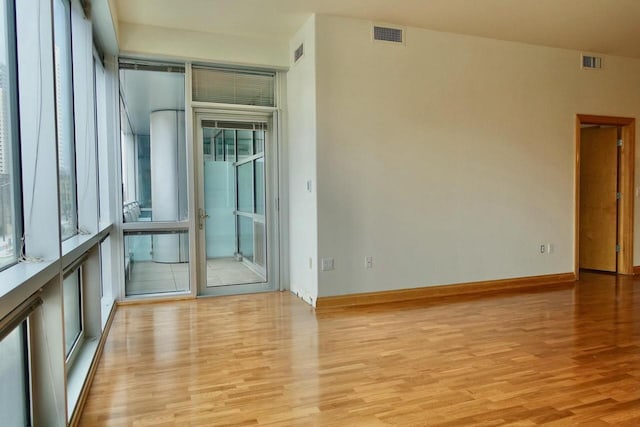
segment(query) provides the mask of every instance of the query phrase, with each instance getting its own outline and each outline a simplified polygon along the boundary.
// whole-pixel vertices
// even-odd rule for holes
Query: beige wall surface
[[[372,42],[370,21],[319,15],[316,19],[316,42],[318,258],[335,257],[335,270],[319,272],[318,296],[325,296],[558,273],[574,271],[574,128],[576,113],[640,117],[640,60],[606,56],[603,70],[580,70],[580,52],[410,28],[406,28],[406,46]],[[635,238],[635,264],[640,264],[640,231]],[[539,246],[551,242],[554,253],[540,255]],[[365,269],[365,256],[373,256],[373,268]],[[300,88],[292,86],[289,94],[299,94]],[[296,105],[289,104],[290,114],[295,114]]]
[[[230,35],[179,30],[152,26],[119,22],[118,35],[120,50],[122,54],[161,57],[235,65],[258,66],[273,68],[285,68],[289,65],[287,49],[288,43],[286,39]]]
[[[304,42],[304,56],[296,63],[290,58],[292,66],[287,75],[288,151],[289,201],[289,214],[290,290],[314,306],[318,294],[317,253],[318,238],[317,231],[316,166],[316,106],[315,61],[315,17],[311,17],[292,39],[289,48],[291,54],[300,44]],[[306,187],[309,180],[311,192]]]

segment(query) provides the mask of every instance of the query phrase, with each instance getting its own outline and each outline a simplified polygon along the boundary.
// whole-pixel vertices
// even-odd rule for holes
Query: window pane
[[[75,169],[75,156],[73,122],[73,99],[70,28],[70,12],[68,0],[54,0],[53,4],[54,18],[54,48],[55,70],[56,114],[60,191],[61,231],[63,240],[77,234],[76,176]]]
[[[147,221],[180,221],[188,219],[187,174],[184,104],[184,74],[176,72],[127,69],[120,69],[121,99],[121,147],[124,209],[129,203],[139,207],[139,213],[132,215],[124,215],[126,222]]]
[[[189,291],[189,260],[188,253],[189,245],[187,232],[175,232],[177,233],[154,234],[145,234],[125,235],[125,288],[127,296],[185,291]]]
[[[253,131],[243,130],[237,130],[237,147],[238,161],[241,161],[253,155]]]
[[[238,166],[237,170],[238,190],[238,211],[250,213],[254,213],[253,204],[253,172],[252,161]]]
[[[253,262],[253,253],[254,227],[254,223],[252,218],[242,216],[238,216],[238,229],[239,251],[243,257]]]
[[[275,106],[275,79],[273,73],[198,68],[194,66],[193,75],[192,96],[194,101],[212,102],[230,104],[269,106]]]
[[[0,269],[13,263],[17,260],[18,243],[19,239],[16,223],[18,205],[16,199],[18,178],[14,170],[14,155],[18,152],[17,141],[13,133],[12,118],[15,113],[15,106],[12,101],[14,87],[12,85],[12,73],[15,69],[11,54],[15,46],[10,41],[12,37],[10,31],[13,26],[9,20],[8,8],[9,4],[7,0],[0,0],[0,52]]]
[[[212,147],[214,145],[213,129],[207,128],[203,128],[203,152],[205,159],[209,160],[213,160],[214,155]]]
[[[82,331],[81,293],[80,269],[77,269],[64,279],[63,286],[65,341],[65,349],[68,357],[75,343]]]
[[[25,346],[25,338],[26,322],[23,322],[0,342],[0,414],[2,414],[2,425],[11,426],[26,426],[30,425],[28,389],[27,379],[27,354]]]
[[[265,215],[265,193],[264,170],[264,158],[262,157],[254,160],[255,170],[255,214]]]
[[[222,133],[224,133],[224,141],[225,147],[226,161],[230,161],[234,162],[236,161],[235,140],[235,131],[231,130],[226,130]]]
[[[138,200],[140,205],[144,207],[151,207],[151,162],[150,141],[148,136],[139,136],[137,139],[137,149],[138,181],[139,185],[138,192]]]
[[[262,153],[264,150],[264,144],[265,132],[263,131],[254,131],[255,139],[255,153]]]
[[[224,138],[222,130],[214,129],[208,129],[214,134],[215,154],[215,161],[226,161],[225,156]]]

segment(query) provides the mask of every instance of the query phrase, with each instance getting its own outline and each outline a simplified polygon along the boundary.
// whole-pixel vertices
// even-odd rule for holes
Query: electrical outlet
[[[373,267],[373,261],[372,256],[368,256],[366,257],[365,258],[365,268],[370,269]]]
[[[321,270],[324,271],[334,270],[334,259],[332,258],[322,258],[321,263]]]
[[[541,244],[539,248],[540,254],[545,254],[546,252],[546,244]]]

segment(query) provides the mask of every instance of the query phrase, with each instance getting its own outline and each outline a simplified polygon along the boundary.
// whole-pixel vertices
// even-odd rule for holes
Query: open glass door
[[[270,239],[274,234],[275,204],[269,202],[274,191],[269,178],[273,176],[274,167],[271,163],[270,140],[270,126],[272,115],[246,117],[241,115],[231,121],[226,115],[222,121],[218,115],[197,114],[199,165],[199,245],[201,266],[199,270],[200,295],[220,295],[259,292],[275,290],[275,264],[272,259],[277,257],[277,251]]]

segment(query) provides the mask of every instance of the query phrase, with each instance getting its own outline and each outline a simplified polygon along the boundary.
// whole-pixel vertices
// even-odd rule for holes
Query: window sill
[[[107,236],[112,228],[112,223],[101,227],[100,231],[93,235],[77,235],[63,242],[62,246],[63,256],[61,260],[45,261],[37,263],[28,263],[22,262],[12,266],[0,272],[0,319],[4,317],[28,298],[59,274],[61,269],[60,263],[62,260],[62,267],[67,266],[80,257]]]
[[[71,419],[81,394],[85,382],[88,376],[92,363],[97,351],[99,340],[95,338],[85,338],[82,342],[77,350],[77,354],[68,370],[67,377],[67,406],[69,419]]]
[[[59,266],[58,259],[54,261],[46,261],[38,263],[19,263],[11,267],[0,272],[0,320],[56,276],[59,272]]]
[[[102,226],[98,233],[89,235],[84,235],[78,234],[69,238],[62,243],[62,268],[64,269],[74,262],[107,236],[111,230],[113,224],[107,224],[109,225]]]

